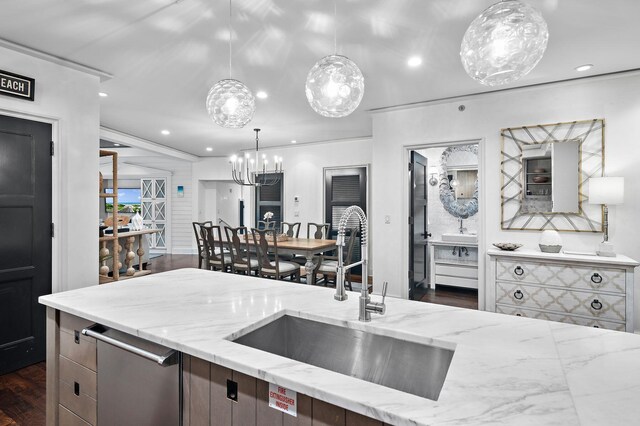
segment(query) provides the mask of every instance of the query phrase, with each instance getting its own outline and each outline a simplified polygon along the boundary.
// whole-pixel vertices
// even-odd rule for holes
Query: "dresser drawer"
[[[621,269],[601,267],[594,265],[585,265],[542,263],[502,258],[496,260],[496,281],[516,281],[525,283],[549,285],[563,287],[625,294],[625,270]]]
[[[626,317],[626,311],[625,296],[605,294],[587,291],[579,291],[571,289],[562,289],[507,282],[497,282],[496,287],[496,304],[503,304],[520,307],[527,307],[562,314],[580,315],[594,318],[625,322]]]
[[[90,424],[95,425],[97,416],[97,405],[96,400],[79,391],[74,385],[74,383],[70,383],[60,380],[59,383],[59,398],[60,404]]]
[[[76,383],[78,383],[79,391],[96,400],[97,388],[96,384],[97,376],[95,372],[68,359],[63,356],[59,356],[59,379],[73,386]]]
[[[496,312],[504,314],[552,321],[579,325],[620,331],[625,331],[625,324],[600,319],[580,317],[566,314],[554,313],[511,306],[498,304],[496,307]]]
[[[91,338],[76,337],[75,335],[65,332],[60,332],[60,354],[69,359],[91,370],[96,371],[96,346],[95,339]]]
[[[91,424],[87,422],[61,405],[59,405],[59,425],[64,426],[91,426]]]

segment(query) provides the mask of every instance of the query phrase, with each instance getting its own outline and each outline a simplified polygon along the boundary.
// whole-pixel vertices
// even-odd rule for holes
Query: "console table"
[[[103,257],[112,254],[107,245],[109,241],[113,241],[114,245],[116,244],[116,238],[120,249],[115,253],[120,253],[124,242],[125,253],[124,260],[126,267],[126,275],[115,279],[108,275],[110,270],[106,259],[102,260],[99,272],[99,280],[100,284],[113,281],[120,279],[135,277],[149,274],[152,272],[143,268],[143,257],[145,253],[142,242],[143,236],[159,232],[157,229],[144,229],[142,230],[118,233],[116,237],[109,235],[103,237],[99,237],[100,247],[100,256]],[[138,258],[138,269],[136,270],[132,264],[137,254]],[[122,263],[118,260],[118,269],[122,267]],[[138,249],[134,251],[134,244],[137,242]]]

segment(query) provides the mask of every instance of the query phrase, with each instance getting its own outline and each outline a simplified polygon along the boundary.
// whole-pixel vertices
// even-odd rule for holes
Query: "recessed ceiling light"
[[[581,72],[587,71],[593,68],[593,64],[586,64],[579,66],[575,68],[576,71]]]
[[[116,147],[120,147],[121,145],[118,143],[117,143],[112,144]]]
[[[296,144],[298,142],[295,140],[291,140],[292,145],[293,144]]]
[[[418,56],[413,56],[409,58],[407,62],[408,66],[413,67],[417,67],[421,65],[422,63],[422,58]]]
[[[255,96],[261,99],[265,99],[269,96],[268,95],[265,91],[258,91]]]
[[[170,135],[170,131],[165,129],[166,130],[162,130],[161,133],[164,135]]]
[[[99,92],[99,96],[102,97],[108,97],[108,94],[104,92]]]
[[[210,152],[214,150],[213,149],[212,147],[208,147],[207,146],[206,151]]]

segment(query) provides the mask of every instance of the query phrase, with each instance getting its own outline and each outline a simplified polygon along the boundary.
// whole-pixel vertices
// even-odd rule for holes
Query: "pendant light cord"
[[[334,54],[338,55],[337,54],[337,0],[334,0]]]
[[[228,26],[229,32],[229,79],[231,79],[232,71],[232,22],[232,0],[229,0],[229,22]]]

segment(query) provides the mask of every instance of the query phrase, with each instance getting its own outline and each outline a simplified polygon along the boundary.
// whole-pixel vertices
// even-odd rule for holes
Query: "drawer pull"
[[[514,270],[515,275],[520,276],[522,276],[524,273],[524,271],[522,267],[518,265]]]
[[[598,284],[602,283],[603,279],[603,278],[601,275],[597,273],[593,273],[593,274],[591,277],[591,281],[596,284]]]
[[[80,394],[80,387],[79,383],[74,381],[74,394],[77,396],[81,395]]]
[[[516,317],[517,316],[521,317],[523,315],[520,313],[516,313]]]
[[[521,290],[516,290],[513,295],[515,299],[519,300],[523,299],[524,295]]]
[[[591,307],[595,310],[601,310],[603,306],[601,302],[600,303],[598,299],[594,299],[591,303]]]
[[[80,342],[80,332],[77,330],[75,330],[74,333],[74,342],[75,344],[79,344]]]

